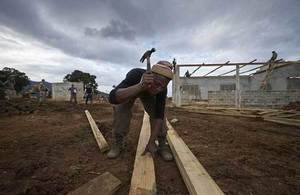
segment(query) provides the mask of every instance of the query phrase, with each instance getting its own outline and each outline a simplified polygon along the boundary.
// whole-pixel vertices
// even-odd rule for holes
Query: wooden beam
[[[231,61],[227,61],[226,63],[214,69],[203,76],[204,77],[212,73],[222,67],[226,64],[227,64]]]
[[[294,113],[283,115],[278,116],[278,117],[283,118],[289,118],[293,117],[300,116],[300,115],[299,111],[298,113]]]
[[[218,63],[210,64],[204,64],[206,63],[198,64],[178,64],[175,66],[185,67],[200,66],[200,65],[203,66],[222,66],[220,65],[228,66],[245,65],[267,65],[268,62],[254,62],[250,64],[250,63],[241,62],[239,63],[229,63],[225,65],[223,64]],[[300,66],[300,60],[297,61],[280,61],[275,63],[279,65],[280,67],[280,65],[293,64],[299,64]]]
[[[129,195],[152,195],[156,194],[156,187],[155,172],[153,159],[150,153],[146,153],[145,155],[141,155],[144,151],[150,137],[151,133],[149,118],[148,113],[147,115],[145,111],[144,113],[143,124],[141,130],[138,144],[136,154],[133,173],[132,175],[131,184],[130,188]]]
[[[221,74],[217,76],[223,76],[232,72],[236,71],[236,68],[232,70]]]
[[[212,73],[219,69],[220,68],[224,66],[222,65],[218,67],[209,72],[204,75],[203,76],[203,77],[207,76]]]
[[[253,71],[254,70],[258,69],[267,65],[263,65],[252,69],[241,72],[240,74],[242,74]]]
[[[240,74],[238,73],[240,73],[239,69],[240,71],[239,65],[236,65],[236,85],[235,96],[236,100],[235,98],[236,102],[235,101],[236,105],[236,108],[239,109],[241,108],[241,99],[240,84]]]
[[[85,113],[89,122],[93,133],[99,147],[101,152],[105,152],[105,151],[109,150],[109,146],[104,137],[98,128],[96,124],[88,110],[85,110]]]
[[[278,112],[278,110],[264,110],[264,111],[257,113],[260,115],[264,115],[272,113]]]
[[[257,59],[255,59],[249,62],[250,63],[242,64],[240,68],[241,68],[247,65],[253,64]],[[230,73],[236,71],[236,69],[220,74],[219,76],[222,76]],[[236,67],[238,66],[240,65],[236,65]]]
[[[110,173],[109,172],[105,172],[105,173],[93,179],[77,189],[73,191],[68,193],[68,195],[112,195],[119,189],[121,185],[121,181]]]
[[[202,67],[200,66],[194,70],[190,75],[191,76],[198,70]]]
[[[278,110],[278,111],[270,113],[267,113],[263,115],[263,117],[268,118],[268,117],[272,117],[285,113],[289,112],[286,110]]]
[[[197,159],[173,128],[167,120],[167,125],[169,129],[167,132],[167,136],[168,142],[173,154],[182,177],[187,187],[190,194],[193,195],[224,195],[224,194]]]
[[[292,126],[300,127],[300,120],[296,119],[292,119],[280,118],[274,117],[270,117],[268,118],[264,118],[265,122],[266,121],[282,124]]]
[[[266,63],[268,62],[259,62],[249,63],[242,62],[238,63],[229,63],[225,65],[223,64],[218,63],[212,64],[204,64],[206,63],[198,64],[179,64],[176,66],[185,67],[200,66],[200,65],[203,66],[222,66],[220,65],[229,66],[244,65],[244,64],[247,65],[261,65]]]

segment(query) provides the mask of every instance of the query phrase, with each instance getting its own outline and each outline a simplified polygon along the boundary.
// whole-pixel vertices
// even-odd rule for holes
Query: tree
[[[83,72],[79,70],[74,70],[71,74],[67,74],[64,78],[64,81],[75,82],[82,82],[85,84],[83,85],[91,84],[93,84],[92,85],[95,91],[97,89],[98,85],[96,81],[96,76],[88,73]]]
[[[17,70],[13,68],[4,67],[0,72],[0,85],[1,91],[5,91],[4,90],[9,79],[15,80],[14,81],[14,88],[18,94],[23,88],[29,84],[29,79],[27,75],[26,77],[26,74]]]

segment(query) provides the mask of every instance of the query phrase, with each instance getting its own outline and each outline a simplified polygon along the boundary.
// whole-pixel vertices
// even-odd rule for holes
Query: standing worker
[[[145,149],[144,153],[149,152],[152,154],[158,153],[166,162],[174,159],[166,142],[166,135],[167,129],[164,115],[167,92],[167,85],[173,76],[172,69],[172,64],[167,61],[159,61],[158,63],[152,66],[151,70],[147,71],[145,69],[135,68],[128,72],[125,79],[109,93],[109,101],[111,104],[115,104],[114,109],[113,134],[115,139],[115,142],[112,148],[107,154],[108,158],[117,158],[123,150],[124,141],[129,129],[130,122],[132,115],[131,109],[134,103],[136,98],[140,98],[145,110],[150,115],[151,135],[149,141]],[[157,147],[155,140],[158,140],[159,146]]]
[[[10,75],[7,80],[4,84],[5,88],[6,88],[5,91],[5,96],[7,100],[10,100],[11,98],[15,98],[16,96],[15,83],[16,85],[15,76],[11,75]]]
[[[75,85],[73,83],[69,89],[70,93],[70,101],[71,103],[74,99],[74,103],[77,104],[77,88],[73,86]]]
[[[85,93],[85,104],[87,104],[90,99],[90,102],[92,105],[93,101],[93,96],[92,98],[93,94],[93,89],[91,84],[89,84],[86,86]]]
[[[48,90],[46,86],[45,80],[43,79],[42,79],[39,85],[39,102],[41,103],[45,101],[47,94]]]
[[[269,61],[269,62],[273,62],[277,59],[278,53],[277,55],[276,51],[272,51],[272,56]]]

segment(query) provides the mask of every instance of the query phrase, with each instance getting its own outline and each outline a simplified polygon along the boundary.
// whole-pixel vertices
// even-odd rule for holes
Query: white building
[[[70,93],[69,88],[70,88],[72,84],[77,88],[77,101],[79,102],[83,100],[84,92],[84,86],[83,82],[65,82],[61,83],[53,83],[52,86],[52,99],[58,101],[69,101],[70,99]]]

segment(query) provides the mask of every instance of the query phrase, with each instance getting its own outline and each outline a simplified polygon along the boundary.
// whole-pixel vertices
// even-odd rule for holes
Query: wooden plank
[[[257,60],[256,58],[255,60],[249,61],[251,62],[244,64],[246,63],[242,64],[241,65],[242,66],[238,68],[241,68],[247,65],[251,64]],[[235,71],[236,69],[230,71],[229,71],[221,74],[217,76],[223,76],[230,73]],[[236,65],[236,68],[239,66],[239,65]]]
[[[199,64],[177,64],[176,66],[180,67],[184,67],[201,66],[199,65],[204,66],[220,66],[222,65],[227,66],[244,65],[264,65],[264,66],[268,64],[268,62],[256,62],[250,63],[241,62],[237,63],[233,63],[223,64],[218,63],[206,64],[205,63]],[[300,65],[300,61],[299,60],[297,61],[285,61],[283,62],[279,61],[275,63],[278,64],[277,67],[279,66],[283,66],[289,64],[295,64]]]
[[[206,63],[198,64],[177,64],[177,66],[181,67],[185,67],[189,66],[187,67],[198,66],[221,66],[221,65],[225,66],[229,66],[244,65],[260,65],[268,63],[266,62],[256,62],[250,63],[241,62],[237,63],[233,63],[223,64],[219,63],[205,64]]]
[[[120,187],[121,185],[121,181],[110,173],[109,172],[105,172],[105,173],[91,180],[82,186],[77,189],[73,191],[68,193],[68,195],[111,195],[115,193]]]
[[[289,111],[285,110],[286,111],[282,110],[278,110],[278,111],[270,113],[267,113],[262,116],[267,118],[268,117],[272,117],[285,113],[289,113]]]
[[[102,134],[98,128],[96,124],[88,110],[85,110],[85,113],[89,122],[93,133],[99,147],[101,152],[105,152],[105,151],[109,150],[109,146],[107,142]]]
[[[156,187],[155,172],[153,159],[150,153],[146,153],[145,155],[141,155],[144,151],[147,144],[149,140],[151,133],[149,118],[148,113],[147,115],[145,111],[144,113],[143,124],[141,130],[138,144],[136,154],[133,173],[132,175],[131,184],[130,188],[129,195],[152,195],[156,194]]]
[[[261,118],[261,117],[257,115],[247,114],[242,114],[226,113],[218,112],[206,111],[202,110],[190,109],[183,108],[185,111],[197,113],[202,114],[218,115],[227,116],[234,116],[241,117],[256,118]]]
[[[209,72],[204,75],[203,76],[203,77],[207,76],[212,73],[219,69],[220,68],[224,66],[222,65],[218,67]]]
[[[264,115],[272,113],[278,112],[278,110],[267,110],[257,113],[260,115]]]
[[[281,118],[271,117],[269,118],[264,118],[265,122],[266,121],[282,124],[292,126],[300,127],[300,120],[296,119],[291,119]]]
[[[253,71],[257,69],[259,69],[267,65],[263,65],[252,69],[246,70],[242,72],[239,73],[242,74]]]
[[[278,116],[276,117],[285,118],[289,118],[293,117],[300,116],[300,113],[296,112],[298,113],[294,113],[283,115]]]
[[[167,125],[169,129],[167,135],[168,142],[173,154],[183,179],[187,187],[190,194],[193,195],[224,195],[224,194],[197,159],[184,142],[179,136],[167,120]]]

